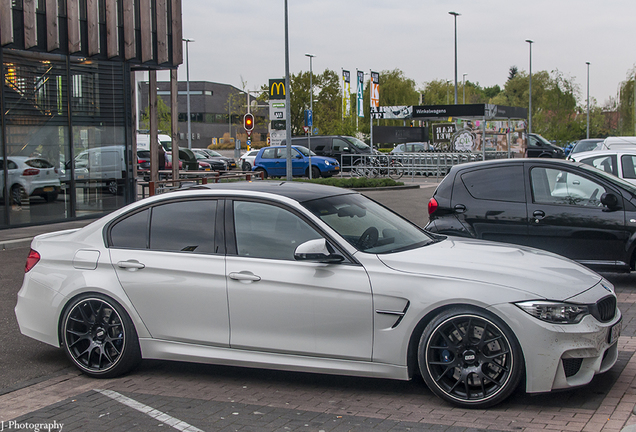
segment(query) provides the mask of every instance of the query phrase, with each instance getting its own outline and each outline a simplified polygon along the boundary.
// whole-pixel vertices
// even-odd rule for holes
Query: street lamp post
[[[448,106],[449,102],[449,85],[451,81],[452,80],[446,80],[447,94],[447,98],[446,103]]]
[[[284,1],[285,39],[285,104],[286,126],[286,181],[292,181],[292,170],[291,147],[291,126],[290,103],[290,84],[289,61],[289,37],[288,14],[288,0]]]
[[[589,134],[590,126],[590,114],[589,109],[590,111],[589,90],[589,72],[590,62],[586,62],[587,68],[587,131],[586,136],[588,140],[590,137],[590,132]]]
[[[462,90],[463,88],[463,104],[465,104],[465,80],[467,73],[463,73]]]
[[[305,56],[309,57],[310,63],[310,112],[312,120],[308,125],[309,129],[308,134],[309,161],[309,179],[312,179],[312,175],[311,152],[311,139],[313,123],[313,71],[312,62],[315,55],[307,53],[306,52]]]
[[[188,48],[190,43],[195,41],[192,39],[181,39],[186,42],[186,75],[187,85],[186,89],[187,99],[187,123],[188,145],[189,150],[192,148],[191,139],[191,123],[190,100],[190,91],[189,68],[189,52]]]
[[[452,11],[448,13],[454,16],[454,30],[455,36],[454,35],[455,54],[455,59],[454,82],[455,86],[454,97],[454,104],[456,105],[458,102],[458,92],[457,69],[457,18],[460,14]]]
[[[527,39],[526,42],[529,43],[529,114],[528,133],[532,133],[532,46],[533,40]]]

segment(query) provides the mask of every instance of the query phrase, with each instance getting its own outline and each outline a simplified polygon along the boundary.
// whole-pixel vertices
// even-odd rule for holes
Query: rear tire
[[[263,179],[267,179],[268,178],[268,174],[266,170],[264,168],[260,167],[253,170],[257,173],[263,172]]]
[[[24,188],[20,185],[18,184],[14,184],[16,185],[12,186],[10,192],[11,204],[16,205],[20,205],[22,204],[22,200],[27,198],[26,192]]]
[[[245,161],[242,165],[242,171],[251,171],[252,167],[250,163]]]
[[[80,371],[92,377],[99,378],[111,378],[124,374],[138,365],[141,360],[141,352],[137,334],[131,319],[123,308],[111,298],[96,293],[82,295],[68,304],[65,309],[60,324],[60,338],[61,344],[67,356]]]

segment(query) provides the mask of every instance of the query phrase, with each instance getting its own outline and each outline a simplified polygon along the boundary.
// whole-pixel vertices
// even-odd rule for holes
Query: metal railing
[[[154,182],[150,181],[138,181],[137,185],[140,189],[138,192],[141,198],[167,192],[181,188],[186,184],[198,185],[201,184],[218,183],[228,181],[235,181],[240,180],[251,181],[257,179],[264,180],[264,172],[242,171],[227,171],[219,172],[211,171],[207,172],[193,171],[180,171],[180,179],[165,179]],[[172,173],[167,170],[166,173]]]
[[[341,168],[343,173],[348,172],[355,176],[400,178],[404,175],[411,176],[427,176],[442,177],[446,175],[454,165],[484,160],[484,153],[460,152],[449,153],[435,152],[420,152],[416,153],[354,155],[342,155],[342,161]],[[486,152],[486,159],[497,159],[508,158],[508,152]]]

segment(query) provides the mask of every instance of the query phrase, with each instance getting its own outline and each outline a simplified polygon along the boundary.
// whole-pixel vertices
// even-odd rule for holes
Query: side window
[[[333,145],[333,150],[336,152],[350,152],[350,147],[349,143],[343,140],[334,137],[332,147]],[[349,148],[346,151],[345,148]]]
[[[594,207],[601,206],[600,197],[607,191],[603,186],[586,178],[568,171],[556,169],[536,167],[531,170],[531,180],[533,199],[535,203],[583,206]]]
[[[537,139],[531,136],[529,136],[528,141],[528,146],[531,147],[539,147],[539,143]]]
[[[147,209],[134,214],[119,221],[110,228],[110,245],[115,248],[134,249],[146,249],[148,245],[148,226],[149,210]]]
[[[500,201],[525,202],[525,192],[523,170],[522,166],[503,166],[493,168],[476,170],[465,173],[461,175],[461,180],[470,194],[476,199]]]
[[[150,240],[149,245],[151,250],[155,250],[175,252],[188,252],[200,254],[212,254],[216,252],[214,239],[215,229],[215,221],[217,200],[194,200],[169,203],[153,207],[150,226]],[[182,216],[187,214],[187,220]]]
[[[618,176],[617,161],[616,155],[602,155],[604,156],[599,156],[583,159],[580,161],[586,164],[614,175]]]
[[[7,168],[13,170],[18,168],[17,164],[13,161],[8,159]]]
[[[272,159],[276,158],[276,148],[268,148],[264,150],[261,156],[262,159]]]
[[[630,155],[622,155],[621,159],[623,178],[628,179],[636,179],[636,170],[635,168],[636,156]]]
[[[242,201],[234,201],[234,222],[238,255],[246,257],[287,260],[294,261],[294,252],[297,246],[308,240],[321,238],[320,234],[315,231],[310,225],[293,213],[277,206],[262,203]]]
[[[281,159],[286,159],[287,155],[287,151],[286,147],[282,147],[278,149],[277,153],[276,158]]]

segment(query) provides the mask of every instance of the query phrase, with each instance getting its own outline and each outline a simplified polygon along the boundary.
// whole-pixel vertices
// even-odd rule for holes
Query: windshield
[[[379,204],[359,194],[348,194],[324,198],[303,203],[304,207],[322,220],[354,247],[361,251],[380,254],[415,248],[433,243],[435,241],[421,229]]]
[[[215,157],[222,157],[222,155],[216,151],[207,149],[208,150],[203,150],[209,155]]]
[[[583,140],[578,142],[572,150],[571,153],[577,153],[595,150],[599,148],[600,148],[601,142],[600,140],[596,141],[591,141]]]
[[[356,148],[361,150],[368,151],[370,147],[362,141],[356,138],[352,137],[343,137],[343,139],[344,139],[350,143]]]
[[[303,146],[295,146],[293,147],[305,156],[316,156],[316,154],[312,151]]]

